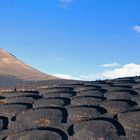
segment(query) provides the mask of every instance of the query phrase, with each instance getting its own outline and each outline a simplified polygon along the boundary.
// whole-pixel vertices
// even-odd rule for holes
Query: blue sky
[[[75,78],[89,80],[108,78],[115,78],[119,76],[123,76],[140,75],[140,56],[139,58],[140,50],[140,1],[138,0],[0,0],[0,47],[14,54],[20,59],[44,72],[58,76],[69,78]]]

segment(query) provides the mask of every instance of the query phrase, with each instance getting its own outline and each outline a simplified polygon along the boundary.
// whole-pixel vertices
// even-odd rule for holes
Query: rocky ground
[[[81,81],[59,80],[36,82],[21,83],[19,85],[8,90],[1,88],[0,99],[0,140],[139,140],[140,138],[140,77],[130,77],[128,78],[124,78],[111,80],[88,82]]]

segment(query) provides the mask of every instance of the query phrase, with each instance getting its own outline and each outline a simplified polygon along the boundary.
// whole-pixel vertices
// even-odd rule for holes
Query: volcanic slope
[[[18,78],[16,79],[29,80],[42,80],[55,79],[57,78],[50,75],[43,73],[35,69],[30,66],[19,60],[13,55],[9,53],[2,49],[0,49],[0,74],[3,75],[8,75]]]

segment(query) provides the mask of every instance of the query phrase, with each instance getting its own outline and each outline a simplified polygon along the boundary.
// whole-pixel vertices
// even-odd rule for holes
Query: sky
[[[38,69],[46,73],[65,78],[85,80],[90,80],[114,78],[120,77],[140,75],[140,9],[140,0],[0,0],[0,47],[13,54],[18,58]]]

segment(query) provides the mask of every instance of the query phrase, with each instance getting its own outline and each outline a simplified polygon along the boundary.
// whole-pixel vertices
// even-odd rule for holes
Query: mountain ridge
[[[57,79],[57,78],[48,74],[46,74],[34,68],[20,60],[14,55],[8,52],[3,49],[0,48],[0,74],[2,74],[14,76],[20,79],[27,80],[38,80]]]

